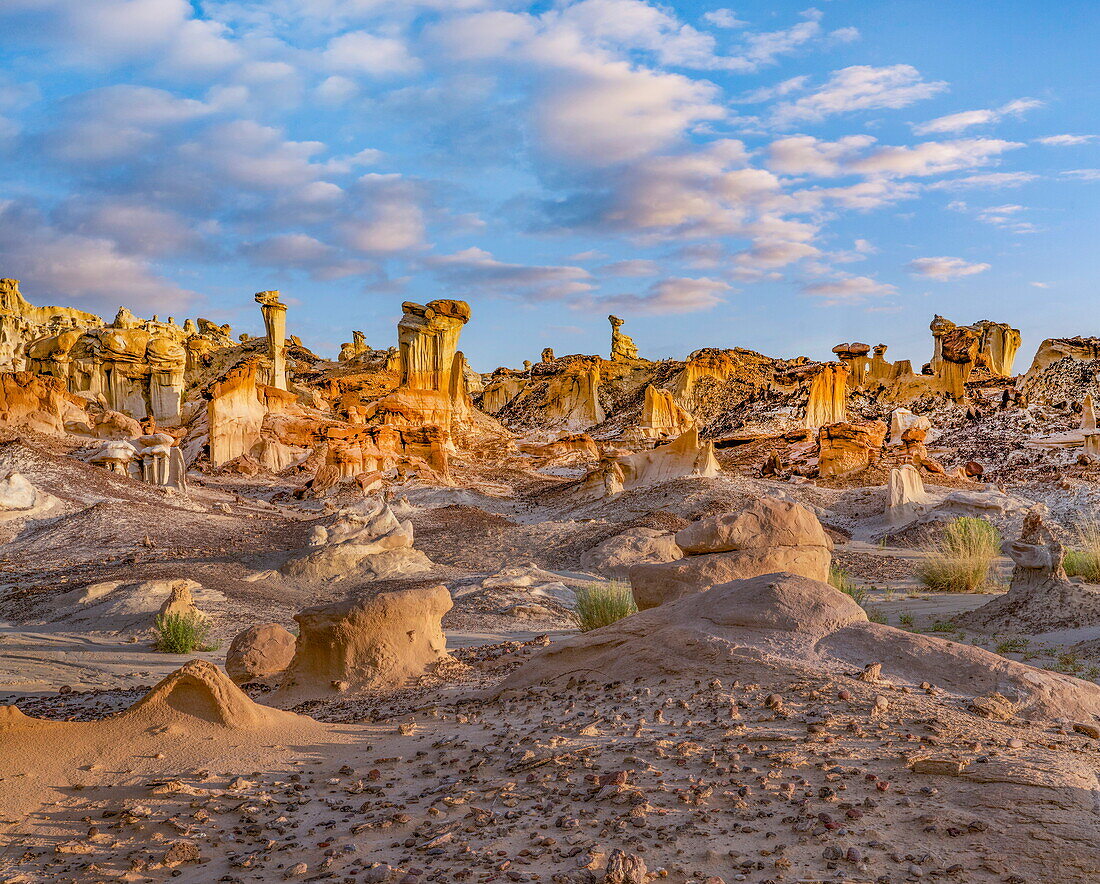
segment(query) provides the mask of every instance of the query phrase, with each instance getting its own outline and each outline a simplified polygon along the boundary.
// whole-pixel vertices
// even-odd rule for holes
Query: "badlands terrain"
[[[931,320],[927,365],[888,360],[886,344],[839,343],[830,363],[706,345],[683,360],[648,360],[613,316],[607,355],[536,353],[524,366],[474,372],[459,348],[463,326],[479,320],[461,300],[403,304],[395,339],[375,349],[356,331],[333,360],[301,344],[277,291],[256,294],[267,336],[251,338],[205,320],[141,319],[123,307],[110,321],[71,308],[32,306],[14,280],[0,284],[0,881],[571,882],[593,884],[773,882],[1093,882],[1100,879],[1100,590],[1085,567],[1100,491],[1100,437],[1092,401],[1100,394],[1100,338],[1034,341],[1026,363],[1020,333],[1005,322]],[[950,533],[977,520],[997,540],[993,561],[970,586],[947,586],[928,577]],[[578,629],[577,600],[600,593],[635,601],[640,611],[597,629]],[[167,618],[196,626],[203,638],[190,654],[158,650]]]

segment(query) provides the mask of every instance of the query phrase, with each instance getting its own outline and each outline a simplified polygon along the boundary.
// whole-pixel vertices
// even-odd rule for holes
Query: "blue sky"
[[[478,370],[517,364],[551,345],[558,354],[606,350],[609,311],[622,315],[645,356],[658,359],[705,346],[744,346],[774,355],[826,358],[839,341],[887,342],[891,357],[927,361],[933,312],[965,324],[984,318],[1011,322],[1025,333],[1019,371],[1043,337],[1100,333],[1094,302],[1100,274],[1093,256],[1100,227],[1100,86],[1094,73],[1100,6],[1083,0],[1050,6],[1017,0],[958,3],[905,0],[657,4],[634,0],[523,3],[497,0],[3,0],[0,17],[0,275],[18,277],[32,302],[73,304],[109,315],[122,303],[145,315],[206,316],[254,333],[261,328],[252,292],[277,287],[291,306],[289,329],[326,356],[360,328],[374,347],[392,344],[401,301],[458,296],[474,307],[461,345]]]

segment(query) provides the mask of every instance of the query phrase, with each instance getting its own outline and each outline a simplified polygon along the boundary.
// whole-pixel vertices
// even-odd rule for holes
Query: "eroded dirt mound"
[[[1100,718],[1100,686],[1011,661],[984,650],[869,622],[863,610],[849,597],[825,583],[790,574],[772,574],[750,579],[733,581],[635,615],[604,628],[554,644],[503,682],[501,690],[523,689],[572,677],[606,682],[670,677],[703,678],[723,677],[767,683],[822,671],[842,673],[881,663],[881,678],[910,685],[929,683],[968,701],[998,693],[1007,699],[1004,712],[1036,718],[1071,717],[1090,722]]]

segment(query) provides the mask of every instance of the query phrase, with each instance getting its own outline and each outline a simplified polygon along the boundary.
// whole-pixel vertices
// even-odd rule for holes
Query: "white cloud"
[[[1018,99],[994,109],[984,109],[960,112],[940,117],[922,124],[913,124],[912,129],[917,135],[956,133],[975,126],[992,124],[1000,121],[1008,116],[1020,117],[1028,111],[1043,106],[1044,102],[1034,99]]]
[[[991,265],[987,263],[973,263],[957,257],[940,256],[914,259],[907,266],[912,273],[941,281],[945,281],[980,273],[989,269]]]
[[[1022,143],[991,139],[965,139],[945,142],[924,142],[911,147],[901,146],[883,147],[850,164],[851,171],[863,174],[897,177],[937,175],[983,165],[1007,151],[1023,147]]]
[[[1087,169],[1082,169],[1066,170],[1060,173],[1063,177],[1086,181],[1095,181],[1100,180],[1100,169],[1085,168]]]
[[[397,174],[370,173],[361,177],[355,184],[354,193],[359,208],[355,216],[339,223],[339,227],[344,243],[350,248],[372,255],[394,254],[420,249],[425,245],[426,223],[424,204],[426,197],[420,184]]]
[[[821,177],[837,176],[845,173],[847,164],[866,148],[877,141],[872,135],[855,135],[843,137],[834,142],[822,141],[806,134],[774,140],[767,148],[767,165],[778,173],[794,175],[813,175]]]
[[[1098,136],[1089,135],[1059,134],[1061,135],[1048,136],[1036,139],[1036,142],[1048,146],[1076,146],[1093,142]]]
[[[1030,283],[1031,286],[1042,289],[1046,289],[1049,288],[1049,284],[1045,282],[1034,281]]]
[[[731,289],[728,283],[710,278],[671,277],[656,282],[643,294],[624,294],[592,301],[585,300],[578,305],[588,307],[594,302],[604,309],[619,309],[641,314],[663,315],[688,313],[711,309],[724,301],[723,295]]]
[[[814,283],[803,286],[802,292],[809,296],[823,299],[823,303],[829,306],[864,303],[868,298],[885,296],[896,293],[896,287],[878,281],[866,276],[850,276],[831,281]]]
[[[99,313],[114,312],[120,301],[140,311],[180,314],[198,296],[161,278],[145,259],[124,253],[110,238],[67,232],[49,224],[41,213],[31,204],[9,200],[0,202],[0,264],[9,275],[22,280],[25,291],[37,302],[76,303]]]
[[[353,31],[332,38],[323,54],[323,60],[330,69],[341,73],[365,75],[379,77],[414,73],[420,69],[420,62],[411,55],[406,44],[401,39],[380,36],[364,31]]]
[[[897,109],[934,96],[947,88],[947,83],[940,81],[925,81],[917,70],[909,65],[900,64],[886,67],[852,66],[833,72],[822,87],[796,100],[779,104],[773,110],[771,116],[774,123],[783,126],[800,121],[819,121],[833,115],[864,110]]]
[[[708,23],[716,27],[725,28],[738,28],[746,26],[747,22],[738,19],[736,13],[732,10],[725,8],[721,8],[707,12],[703,15],[703,19]]]

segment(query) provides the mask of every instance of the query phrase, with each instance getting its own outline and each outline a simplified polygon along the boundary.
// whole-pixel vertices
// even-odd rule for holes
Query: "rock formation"
[[[343,343],[338,357],[338,361],[343,362],[350,361],[370,352],[370,349],[366,343],[364,332],[357,330],[353,332],[353,341],[348,343]]]
[[[441,619],[452,606],[451,596],[444,586],[431,587],[379,593],[372,597],[359,597],[305,609],[294,617],[300,628],[295,655],[281,682],[277,697],[281,702],[291,702],[310,697],[373,689],[393,689],[422,674],[430,667],[448,659]]]
[[[21,294],[18,279],[0,279],[0,372],[20,371],[26,368],[25,349],[30,342],[68,330],[103,326],[103,320],[94,314],[68,307],[36,307],[27,302]]]
[[[1063,629],[1073,629],[1100,624],[1100,588],[1069,580],[1063,567],[1064,549],[1052,530],[1044,523],[1041,512],[1034,508],[1025,516],[1019,540],[1003,542],[1002,552],[1014,561],[1010,590],[977,609],[956,617],[955,622],[965,628],[992,633],[1040,633]]]
[[[668,532],[644,527],[635,527],[605,540],[585,553],[580,560],[582,568],[612,577],[627,577],[631,568],[636,565],[670,562],[683,558],[684,553],[677,544],[673,535]]]
[[[612,361],[630,361],[638,359],[638,350],[632,338],[621,331],[624,320],[613,315],[609,315],[608,320],[612,327],[610,357]]]
[[[658,606],[691,594],[705,592],[713,586],[731,580],[782,571],[824,581],[828,579],[832,545],[815,515],[801,505],[786,501],[764,498],[741,511],[703,519],[677,532],[675,539],[685,558],[663,564],[639,565],[630,568],[629,576],[635,600],[640,610]]]
[[[261,429],[268,414],[285,410],[297,399],[293,394],[258,382],[260,363],[253,358],[243,362],[226,374],[224,378],[211,388],[208,409],[209,456],[212,465],[219,466],[246,453],[252,453],[261,440]]]
[[[295,636],[279,624],[267,623],[252,625],[235,636],[227,652],[225,668],[231,679],[238,684],[267,680],[282,674],[290,664],[295,654],[296,644]]]
[[[386,504],[378,499],[368,499],[353,507],[339,511],[328,525],[314,525],[306,549],[287,561],[281,570],[284,575],[310,582],[357,578],[383,579],[421,573],[430,569],[431,562],[423,553],[413,548],[413,527],[410,521],[400,522]]]
[[[25,371],[12,372],[0,372],[0,424],[17,429],[58,436],[67,432],[91,432],[90,420],[86,410],[86,402],[68,392],[62,380]]]
[[[826,477],[840,476],[866,469],[879,459],[887,430],[886,424],[881,421],[853,421],[821,427],[818,437],[819,445],[819,475]]]
[[[1070,718],[1092,722],[1100,715],[1100,686],[1072,677],[1036,669],[985,650],[869,622],[866,613],[851,598],[822,581],[792,574],[770,574],[720,584],[701,594],[689,596],[634,615],[602,629],[555,642],[503,681],[499,692],[526,691],[537,685],[558,684],[572,677],[602,684],[640,680],[652,685],[665,678],[736,680],[743,684],[756,681],[789,683],[800,678],[860,671],[870,662],[881,664],[881,678],[914,688],[923,682],[962,697],[983,698],[997,692],[1006,696],[1010,713],[1032,718]]]
[[[270,369],[266,380],[269,385],[281,390],[287,390],[286,357],[286,318],[287,306],[279,301],[279,291],[263,291],[255,294],[255,301],[260,304],[266,331]]]
[[[892,526],[904,525],[913,521],[925,512],[932,500],[926,492],[920,474],[914,466],[907,464],[890,470],[887,489],[886,520]]]
[[[688,412],[676,403],[674,395],[671,391],[657,389],[650,383],[645,390],[643,407],[639,423],[630,430],[639,438],[660,439],[680,436],[694,425],[694,420]]]
[[[827,363],[816,371],[810,384],[803,426],[812,429],[844,421],[847,417],[847,370],[843,365],[836,363]]]

